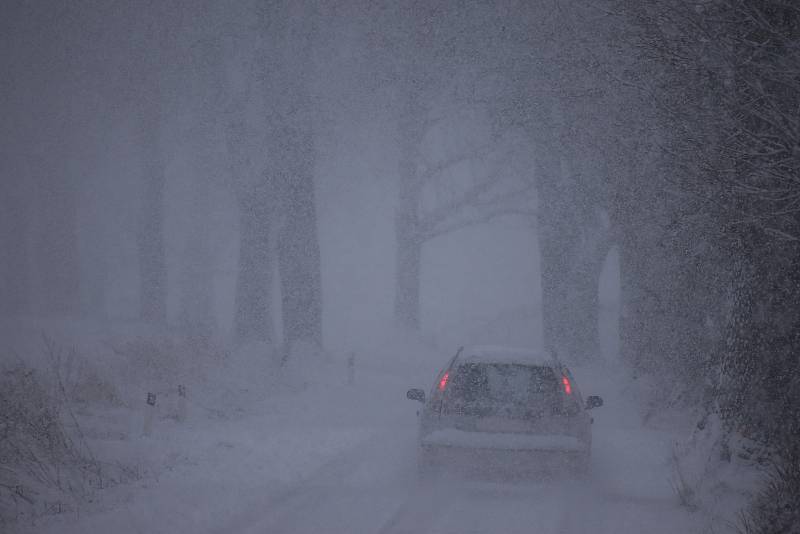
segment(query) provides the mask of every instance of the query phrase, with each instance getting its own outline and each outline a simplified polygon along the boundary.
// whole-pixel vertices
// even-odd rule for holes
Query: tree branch
[[[489,199],[481,200],[481,196],[497,184],[497,177],[492,177],[476,186],[456,202],[449,204],[447,210],[437,211],[437,217],[423,220],[420,232],[420,237],[423,242],[445,234],[465,227],[488,222],[498,217],[508,215],[517,215],[535,217],[536,211],[528,207],[526,195],[533,187],[533,183],[526,183],[522,188],[511,190]],[[463,213],[468,208],[472,208],[472,213]]]

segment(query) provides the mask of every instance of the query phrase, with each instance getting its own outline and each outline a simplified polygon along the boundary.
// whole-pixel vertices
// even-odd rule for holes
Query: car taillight
[[[446,387],[449,377],[449,371],[446,371],[442,376],[438,384],[438,390],[440,391],[444,391]]]
[[[564,392],[568,395],[571,395],[572,391],[571,384],[567,376],[562,376],[562,383],[564,388]]]

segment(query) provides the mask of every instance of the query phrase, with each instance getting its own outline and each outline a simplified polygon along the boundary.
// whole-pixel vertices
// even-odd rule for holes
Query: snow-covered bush
[[[672,455],[670,459],[671,471],[670,483],[681,505],[694,512],[698,507],[696,494],[697,490],[696,485],[685,475],[681,459],[677,450],[673,449]]]
[[[0,524],[22,517],[69,509],[92,488],[102,483],[102,475],[98,464],[92,458],[87,448],[78,445],[65,428],[61,404],[40,372],[19,364],[0,370]]]
[[[746,534],[800,534],[800,445],[795,444],[792,451],[784,453],[774,468],[769,481],[756,497],[747,511],[743,514],[742,521],[743,529]]]
[[[58,344],[55,340],[48,335],[44,335],[45,360],[51,380],[62,395],[69,401],[84,404],[120,405],[121,401],[117,389],[110,379],[102,375],[96,365],[78,353],[77,349],[73,346],[66,349]]]
[[[132,381],[159,382],[168,380],[179,375],[181,369],[180,346],[174,341],[168,337],[158,338],[137,337],[121,340],[116,340],[110,344],[114,353],[124,360],[126,374]]]
[[[72,348],[66,351],[51,338],[44,336],[45,368],[36,369],[22,360],[0,367],[0,525],[22,519],[75,510],[98,489],[136,478],[136,472],[123,465],[104,463],[95,457],[72,407],[74,403],[98,405],[120,404],[116,388]]]

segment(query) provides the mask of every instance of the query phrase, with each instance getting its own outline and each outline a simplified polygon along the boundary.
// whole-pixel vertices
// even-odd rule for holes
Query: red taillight
[[[449,377],[449,370],[442,375],[442,376],[439,382],[438,387],[439,391],[444,391],[446,387]]]
[[[569,396],[572,392],[571,384],[567,376],[562,376],[562,382],[564,389],[565,393]]]

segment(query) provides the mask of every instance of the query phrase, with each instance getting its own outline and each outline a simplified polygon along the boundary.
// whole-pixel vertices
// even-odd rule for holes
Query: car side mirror
[[[592,395],[587,397],[585,409],[589,410],[598,407],[603,406],[603,400],[600,396]]]
[[[418,401],[424,403],[425,401],[425,392],[421,389],[412,388],[407,391],[407,398],[409,399]]]

